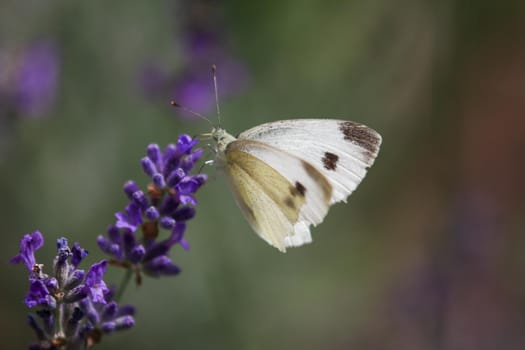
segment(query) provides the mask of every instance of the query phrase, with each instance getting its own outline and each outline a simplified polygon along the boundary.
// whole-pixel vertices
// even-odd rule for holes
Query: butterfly
[[[216,158],[213,162],[226,176],[229,186],[239,207],[252,228],[262,239],[283,253],[289,247],[296,247],[312,242],[310,226],[315,226],[322,222],[331,205],[346,200],[362,180],[378,155],[382,139],[379,133],[368,127],[351,121],[331,119],[294,119],[266,123],[247,130],[235,137],[220,127],[213,127],[211,133],[202,135],[213,139]],[[217,83],[214,66],[212,66],[217,112],[220,124]],[[183,109],[210,122],[207,118],[172,101],[172,105]]]
[[[215,143],[217,165],[226,175],[227,181],[237,203],[253,230],[268,243],[283,252],[289,247],[296,247],[311,242],[310,225],[315,226],[322,222],[332,204],[343,201],[355,190],[376,158],[381,144],[382,138],[377,132],[367,126],[349,121],[329,119],[294,119],[266,123],[247,130],[234,137],[221,128],[213,128],[211,136]]]

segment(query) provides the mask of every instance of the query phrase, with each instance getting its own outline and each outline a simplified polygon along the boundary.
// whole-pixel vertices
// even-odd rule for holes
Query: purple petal
[[[139,186],[133,181],[129,180],[129,181],[125,183],[123,188],[125,192],[129,199],[132,199],[133,193],[140,190]]]
[[[116,330],[121,330],[128,329],[134,326],[135,322],[133,317],[128,315],[127,316],[123,316],[118,318],[115,320],[116,326]]]
[[[183,169],[179,168],[177,168],[169,174],[167,180],[166,180],[168,185],[171,187],[175,187],[186,175],[185,171]]]
[[[86,298],[90,293],[90,288],[85,285],[79,285],[71,290],[67,293],[65,295],[63,299],[65,303],[75,303],[80,301]]]
[[[191,194],[196,192],[201,185],[200,181],[193,178],[193,177],[188,176],[181,180],[177,186],[177,189],[179,193],[184,194]]]
[[[136,311],[134,306],[130,305],[123,305],[119,307],[117,314],[117,316],[134,315]]]
[[[43,246],[44,240],[43,235],[37,230],[30,234],[24,235],[21,241],[19,254],[10,260],[11,263],[24,263],[29,272],[32,272],[33,267],[36,263],[34,252],[39,249]]]
[[[143,260],[145,262],[153,259],[168,252],[172,245],[168,242],[167,241],[163,241],[163,242],[156,243],[150,247],[147,251],[145,256]]]
[[[105,304],[106,302],[104,295],[110,291],[103,280],[103,277],[106,270],[107,264],[107,260],[103,260],[98,263],[93,264],[90,268],[86,276],[85,285],[89,288],[91,296],[93,302]]]
[[[133,195],[133,200],[139,207],[139,209],[145,210],[149,205],[148,201],[143,191],[136,191]]]
[[[107,230],[108,236],[112,243],[120,244],[122,239],[121,240],[121,236],[119,228],[115,225],[110,225]]]
[[[158,219],[160,215],[156,207],[152,206],[147,209],[146,209],[145,213],[144,213],[147,218],[152,221]]]
[[[161,155],[160,147],[156,144],[149,144],[147,148],[147,154],[148,156],[154,164],[158,167],[160,162],[162,158],[162,153]],[[161,171],[163,169],[159,168],[160,172]]]
[[[134,247],[133,248],[130,252],[128,258],[131,262],[135,264],[140,262],[144,257],[146,253],[146,251],[143,245],[138,245]]]
[[[193,196],[189,195],[180,195],[180,200],[183,205],[191,205],[195,206],[197,203],[196,199]]]
[[[72,250],[72,255],[71,262],[73,266],[77,267],[84,258],[88,255],[88,251],[80,247],[79,243],[75,242],[71,250]]]
[[[157,173],[152,176],[152,179],[155,186],[159,188],[163,188],[166,186],[166,182],[163,175],[159,173]]]
[[[58,280],[54,277],[48,277],[44,279],[43,280],[43,281],[45,285],[51,293],[57,291],[58,287]]]
[[[185,251],[189,251],[190,250],[190,246],[188,242],[183,238],[181,238],[179,242],[179,243]]]
[[[177,144],[178,153],[181,154],[185,154],[189,153],[194,146],[199,142],[198,139],[192,139],[190,135],[185,134],[181,134],[178,139]]]
[[[151,177],[155,174],[159,172],[158,171],[153,161],[148,157],[144,157],[143,159],[142,157],[141,163],[143,170],[147,175]]]
[[[53,305],[50,305],[50,303],[53,304],[54,298],[52,298],[48,289],[45,285],[43,281],[39,279],[30,279],[30,287],[28,292],[26,295],[24,302],[29,308],[39,305],[54,307]]]
[[[186,224],[181,222],[180,222],[175,225],[175,226],[172,231],[169,239],[168,240],[169,244],[172,245],[179,243],[183,237],[186,228]]]
[[[114,215],[117,219],[115,226],[120,229],[128,229],[134,232],[142,222],[142,214],[141,210],[139,206],[136,202],[130,202],[126,207],[126,213],[119,212]],[[134,195],[137,193],[136,191]]]
[[[112,301],[102,307],[101,316],[103,321],[107,321],[112,319],[117,315],[118,307],[116,301]]]
[[[150,261],[144,264],[144,271],[150,275],[156,277],[163,275],[175,275],[180,272],[180,268],[172,263],[170,258],[165,255],[161,255]]]
[[[160,223],[161,227],[165,229],[172,229],[175,225],[175,221],[174,219],[170,217],[165,216],[161,218]]]
[[[123,257],[122,250],[118,244],[115,244],[110,241],[100,234],[97,239],[97,243],[100,249],[104,252],[115,257],[116,258],[120,260]]]

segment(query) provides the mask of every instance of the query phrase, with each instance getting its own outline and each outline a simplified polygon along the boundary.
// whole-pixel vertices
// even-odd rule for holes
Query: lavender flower
[[[195,206],[197,202],[193,194],[205,183],[207,177],[203,174],[191,175],[192,170],[202,154],[202,149],[193,149],[199,141],[187,135],[180,135],[177,144],[168,145],[163,153],[157,144],[150,144],[147,149],[147,156],[142,159],[141,164],[144,172],[152,179],[145,194],[134,181],[128,181],[124,186],[124,190],[130,201],[124,211],[115,214],[116,222],[108,227],[108,236],[99,236],[97,242],[102,251],[113,257],[112,263],[126,268],[136,273],[137,283],[140,283],[140,276],[142,272],[155,277],[178,274],[181,270],[171,260],[168,255],[172,246],[179,244],[186,249],[190,248],[184,237],[186,222],[195,216]],[[158,239],[161,230],[167,231],[167,237],[161,240]]]
[[[39,230],[24,236],[21,241],[20,252],[9,262],[16,263],[24,263],[29,272],[29,290],[24,300],[27,307],[32,308],[37,308],[35,312],[38,317],[30,314],[28,318],[28,324],[35,332],[38,342],[29,348],[34,349],[74,349],[85,348],[86,344],[95,342],[101,333],[110,333],[109,328],[113,331],[132,327],[134,323],[132,307],[128,306],[122,307],[119,314],[116,302],[110,300],[112,296],[103,279],[107,264],[105,260],[99,262],[92,265],[87,273],[77,267],[87,255],[87,251],[83,249],[76,242],[71,249],[66,238],[58,238],[57,243],[57,253],[53,265],[53,277],[43,272],[44,265],[37,263],[34,252],[43,246],[44,239]],[[111,310],[117,310],[109,317],[105,308],[108,304]],[[109,326],[94,320],[101,320],[114,323]],[[104,316],[94,316],[98,312]],[[90,305],[89,310],[85,305]]]

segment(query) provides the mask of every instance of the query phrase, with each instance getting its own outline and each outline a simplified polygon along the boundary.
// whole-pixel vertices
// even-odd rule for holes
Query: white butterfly
[[[382,139],[376,131],[364,125],[349,121],[329,119],[296,119],[265,123],[243,132],[236,138],[219,127],[214,127],[211,133],[203,135],[211,137],[215,141],[216,160],[220,169],[224,171],[236,201],[254,231],[264,240],[284,253],[287,247],[296,247],[312,241],[309,226],[318,224],[322,222],[332,204],[346,200],[359,184],[377,156]],[[212,68],[218,119],[220,123],[216,69],[214,64]],[[211,123],[209,119],[173,101],[172,105],[187,111]]]
[[[381,142],[381,135],[366,126],[349,121],[328,119],[297,119],[272,122],[260,125],[243,132],[236,138],[229,134],[223,128],[214,128],[210,134],[215,143],[218,166],[226,175],[230,187],[241,210],[255,232],[268,243],[283,252],[289,247],[296,247],[312,241],[309,226],[321,223],[326,215],[329,207],[335,203],[346,200],[359,184],[377,156]]]

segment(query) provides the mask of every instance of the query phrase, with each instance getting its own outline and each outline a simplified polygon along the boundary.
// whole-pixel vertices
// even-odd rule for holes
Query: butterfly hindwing
[[[285,239],[288,234],[293,231],[293,224],[298,220],[300,208],[304,202],[304,198],[287,196],[291,185],[275,170],[260,160],[245,152],[233,149],[226,153],[226,163],[225,172],[236,201],[255,232],[270,244],[285,252]],[[288,205],[283,205],[286,201]]]
[[[309,226],[318,224],[322,221],[328,210],[332,189],[330,184],[319,171],[306,162],[284,151],[263,143],[255,141],[238,140],[229,144],[225,152],[226,158],[228,179],[235,194],[238,202],[256,232],[275,246],[298,246],[311,241]],[[286,227],[285,231],[276,234],[277,226]],[[289,222],[289,226],[282,224],[282,216]],[[275,211],[283,212],[276,221]]]

